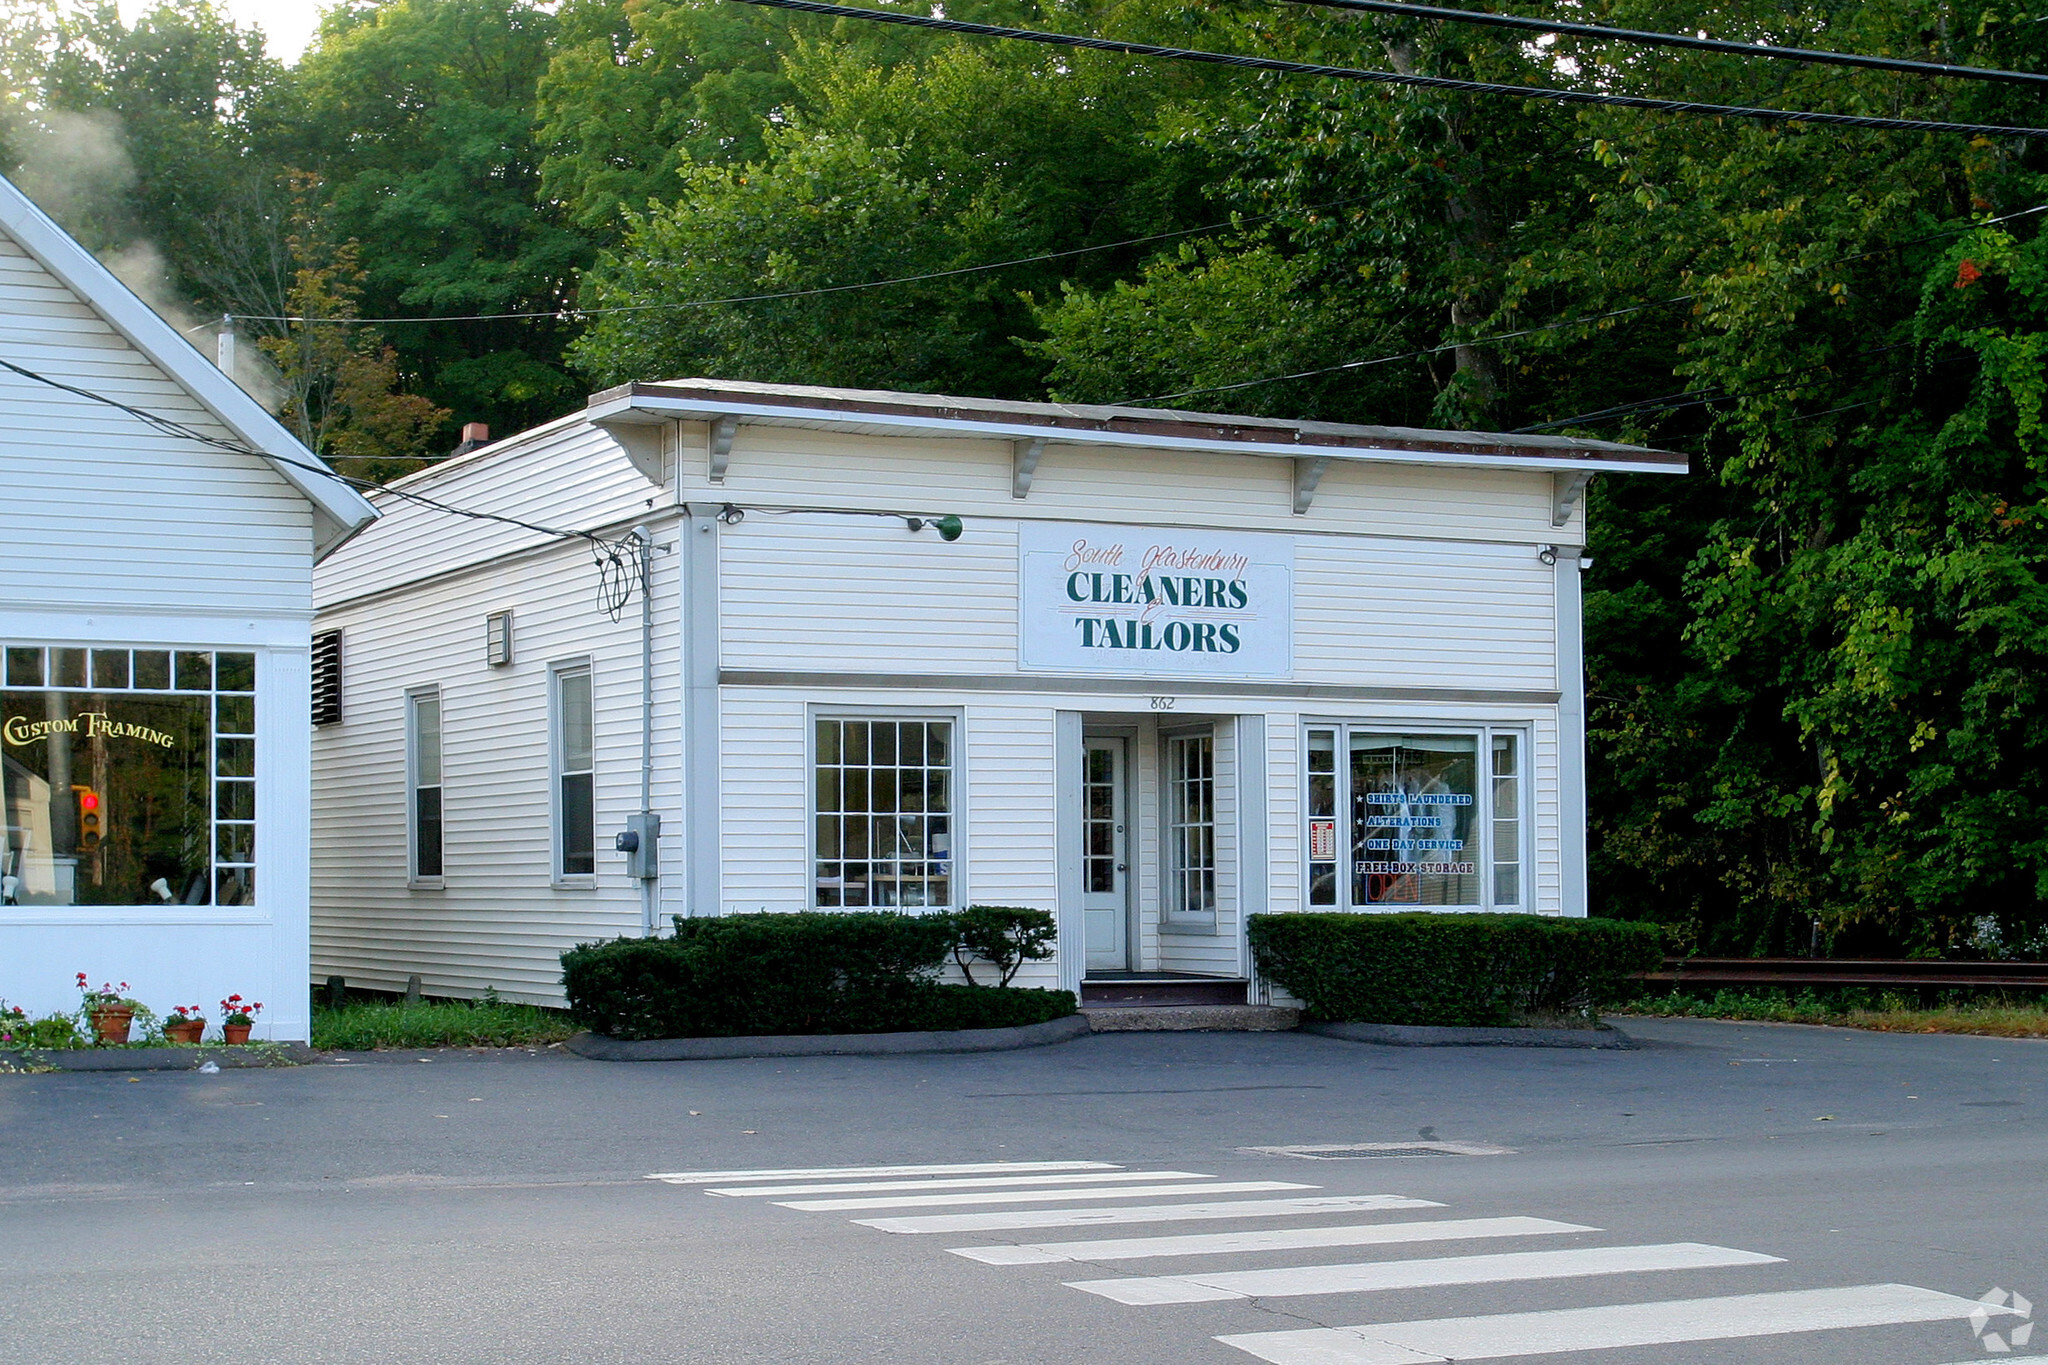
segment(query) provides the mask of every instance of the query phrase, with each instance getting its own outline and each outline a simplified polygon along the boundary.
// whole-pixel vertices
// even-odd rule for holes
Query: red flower
[[[1954,285],[1958,289],[1967,288],[1982,277],[1983,271],[1974,261],[1965,258],[1959,265]]]

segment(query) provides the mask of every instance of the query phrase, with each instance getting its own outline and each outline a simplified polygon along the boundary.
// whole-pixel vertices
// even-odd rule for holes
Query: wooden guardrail
[[[1689,986],[1768,987],[1827,987],[1992,988],[2048,990],[2048,962],[1958,961],[1905,959],[1716,958],[1666,958],[1662,970],[1642,975],[1645,982]]]

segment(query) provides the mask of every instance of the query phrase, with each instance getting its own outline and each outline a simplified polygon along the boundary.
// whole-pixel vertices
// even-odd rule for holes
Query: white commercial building
[[[1227,995],[1252,977],[1245,918],[1260,911],[1456,908],[1585,914],[1584,755],[1579,588],[1584,486],[1594,473],[1682,473],[1683,456],[1588,441],[691,380],[629,386],[593,397],[585,411],[456,457],[378,497],[384,519],[321,566],[316,631],[339,658],[340,715],[315,734],[314,970],[389,989],[418,972],[429,992],[559,1002],[558,953],[577,942],[667,929],[667,916],[852,907],[1037,906],[1058,915],[1059,958],[1021,981],[1068,986],[1159,972],[1210,978]],[[644,540],[649,593],[617,610]]]
[[[299,1040],[308,1035],[309,660],[313,562],[375,517],[375,511],[10,184],[0,179],[0,613],[0,998],[38,1014],[78,1006],[75,974],[117,984],[159,1011],[237,994],[266,1003],[258,1035]]]

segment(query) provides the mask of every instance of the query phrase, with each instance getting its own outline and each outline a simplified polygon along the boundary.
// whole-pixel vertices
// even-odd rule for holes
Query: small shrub
[[[970,984],[976,984],[972,963],[976,959],[997,970],[999,986],[1008,986],[1025,961],[1040,961],[1052,958],[1056,936],[1055,917],[1046,910],[1020,907],[972,906],[951,916],[955,927],[954,957]]]
[[[32,1019],[21,1008],[6,1006],[0,1001],[0,1048],[74,1049],[89,1046],[90,1040],[80,1027],[78,1015],[55,1013]]]
[[[1630,922],[1517,914],[1422,913],[1301,913],[1253,915],[1248,935],[1262,973],[1304,1001],[1316,1019],[1401,1024],[1503,1026],[1529,1015],[1585,1014],[1628,992],[1632,975],[1657,968],[1662,958],[1662,938],[1657,926]]]
[[[676,934],[668,939],[627,938],[580,946],[562,955],[564,987],[574,1019],[597,1032],[620,1039],[842,1033],[1000,1026],[1058,1017],[1075,1010],[1072,994],[978,986],[942,986],[933,979],[960,937],[955,915],[858,911],[750,915],[676,920]]]

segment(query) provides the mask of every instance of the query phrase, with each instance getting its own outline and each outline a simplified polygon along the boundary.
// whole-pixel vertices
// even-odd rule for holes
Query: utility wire
[[[1290,0],[1291,3],[1404,16],[1649,45],[1666,46],[1811,63],[1908,72],[1926,75],[2043,85],[2048,85],[2048,75],[1907,59],[1775,46],[1474,11],[1389,0]]]
[[[1457,340],[1432,347],[1385,356],[1364,358],[1319,368],[1219,385],[1202,386],[1142,399],[1118,400],[1124,404],[1145,404],[1168,401],[1203,393],[1220,393],[1431,356],[1470,345],[1484,345],[1572,326],[1592,323],[1645,310],[1693,301],[1699,295],[1688,294],[1494,335]],[[1826,265],[1844,265],[2042,213],[2048,211],[2046,203],[1996,217],[1932,233],[1822,263]]]
[[[834,294],[969,275],[1241,227],[1281,217],[1343,207],[1376,196],[1357,196],[1347,199],[1289,209],[1214,224],[1008,260],[888,279],[718,299],[578,308],[569,305],[556,310],[455,315],[372,318],[339,318],[285,315],[223,314],[235,320],[308,324],[371,325],[535,319],[557,319],[635,312],[686,310]],[[218,325],[218,320],[210,320],[186,331],[191,332]]]
[[[1186,49],[1069,34],[1010,28],[928,16],[852,7],[816,0],[737,0],[744,3],[815,14],[1146,57],[1197,62],[1279,73],[1572,104],[1629,108],[1697,116],[1815,124],[1883,130],[1951,133],[1993,137],[2048,138],[2048,128],[1969,124],[1713,104],[1448,78],[1286,61],[1280,59]]]
[[[427,508],[466,518],[504,524],[556,538],[584,541],[596,546],[610,544],[592,532],[556,528],[502,515],[462,508],[404,489],[342,474],[322,464],[304,462],[219,437],[185,423],[45,375],[0,358],[0,368],[45,386],[122,411],[162,434],[187,439],[234,454],[261,459],[323,477],[360,491],[386,493]]]
[[[1463,347],[1506,341],[1556,329],[1590,323],[1690,301],[1697,296],[1688,294],[1611,310],[1605,312],[1538,325],[1510,332],[1449,342],[1433,347],[1395,354],[1354,360],[1314,369],[1227,384],[1204,386],[1141,399],[1119,400],[1118,405],[1142,405],[1173,400],[1201,393],[1218,393],[1427,357]]]

